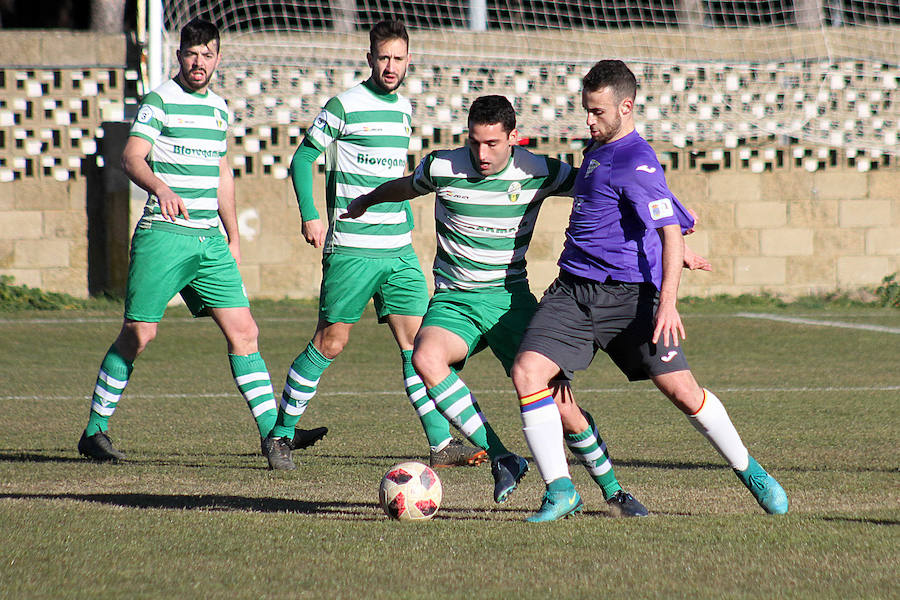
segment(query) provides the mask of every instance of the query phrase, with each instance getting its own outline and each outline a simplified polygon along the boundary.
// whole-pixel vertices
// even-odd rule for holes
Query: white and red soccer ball
[[[411,461],[398,464],[391,467],[382,479],[379,490],[379,500],[384,511],[392,519],[403,521],[428,520],[436,514],[442,499],[442,485],[434,470],[422,463]]]

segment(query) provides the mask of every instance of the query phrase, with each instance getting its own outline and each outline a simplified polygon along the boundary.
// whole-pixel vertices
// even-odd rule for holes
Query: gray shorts
[[[562,270],[559,276],[546,291],[519,347],[519,352],[532,351],[545,356],[557,364],[565,375],[587,368],[598,350],[604,350],[631,382],[666,373],[690,369],[680,346],[665,346],[661,337],[657,344],[652,343],[655,310],[658,303],[658,292],[653,284],[613,282],[602,283],[572,275]]]

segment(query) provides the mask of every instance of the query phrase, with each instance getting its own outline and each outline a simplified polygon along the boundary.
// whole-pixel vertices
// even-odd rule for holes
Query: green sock
[[[424,383],[415,371],[411,362],[412,350],[401,350],[402,369],[405,390],[408,398],[415,410],[419,418],[431,449],[436,451],[445,445],[451,439],[450,424],[437,408],[434,402],[427,394]]]
[[[456,373],[451,371],[450,375],[434,387],[427,390],[428,395],[434,402],[444,417],[462,432],[470,442],[487,452],[491,459],[509,452],[500,440],[484,416],[470,391]]]
[[[261,437],[267,437],[274,426],[277,415],[277,407],[269,374],[265,363],[260,354],[258,352],[248,355],[228,355],[232,373],[237,387],[244,398],[256,422]]]
[[[133,362],[124,359],[113,344],[108,350],[101,364],[93,394],[88,424],[84,433],[89,437],[99,432],[108,430],[108,420],[114,412],[133,370]]]
[[[272,431],[272,435],[277,438],[284,437],[292,438],[294,434],[294,428],[307,407],[309,401],[316,393],[318,383],[322,374],[332,361],[321,354],[310,340],[304,351],[295,358],[288,373],[279,408],[275,426]]]
[[[606,450],[606,444],[599,435],[592,417],[588,412],[582,409],[584,415],[588,421],[588,427],[581,433],[564,435],[566,444],[576,457],[585,467],[596,483],[600,486],[605,499],[609,499],[622,488],[617,480],[610,460]]]

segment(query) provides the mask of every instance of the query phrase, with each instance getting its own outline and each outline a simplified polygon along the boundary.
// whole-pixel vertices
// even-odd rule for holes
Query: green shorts
[[[323,258],[323,277],[320,291],[319,319],[329,323],[355,323],[360,319],[369,301],[374,300],[378,322],[385,322],[387,315],[424,316],[428,303],[428,290],[424,275],[415,254],[400,257],[376,258],[339,254],[326,254]]]
[[[132,239],[125,306],[125,318],[143,322],[159,322],[163,317],[167,304],[179,292],[194,317],[208,316],[208,308],[248,307],[249,303],[237,265],[228,247],[226,238],[219,234],[200,236],[150,229],[138,229]]]
[[[487,347],[499,359],[508,376],[518,350],[521,339],[536,309],[537,301],[529,291],[512,292],[506,290],[486,291],[437,290],[430,303],[422,325],[439,327],[460,336],[466,343],[469,349],[466,359]],[[460,371],[465,364],[465,359],[453,367]]]

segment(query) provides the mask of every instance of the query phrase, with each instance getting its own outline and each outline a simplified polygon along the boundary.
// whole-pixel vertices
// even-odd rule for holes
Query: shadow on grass
[[[33,452],[9,450],[0,450],[0,462],[39,463],[64,463],[107,464],[103,461],[98,461],[78,456],[68,456],[53,454],[41,454]],[[127,458],[121,461],[110,461],[108,464],[115,465],[140,465],[163,466],[175,466],[189,468],[208,468],[212,465],[207,462],[198,462],[199,455],[179,455],[174,458],[151,458],[146,456],[139,458]],[[243,465],[231,464],[214,466],[232,469],[245,469],[258,470],[266,468],[266,460],[260,457],[260,465]],[[68,452],[60,448],[58,452]]]
[[[892,526],[896,526],[900,525],[900,520],[892,519],[879,519],[863,517],[840,517],[828,516],[821,519],[825,521],[856,523],[869,525]]]
[[[84,462],[85,459],[78,457],[39,454],[31,452],[8,450],[2,450],[0,453],[0,462],[20,462],[47,463],[45,462],[71,463]]]
[[[138,509],[191,510],[210,512],[233,512],[292,513],[361,521],[381,521],[386,519],[379,506],[374,503],[311,501],[276,498],[258,498],[228,495],[187,495],[119,493],[84,494],[72,493],[2,493],[0,499],[23,500],[67,500]],[[434,520],[496,520],[498,515],[513,520],[521,520],[532,512],[527,510],[511,509],[464,509],[442,508]],[[587,514],[605,515],[605,513],[593,512]]]

